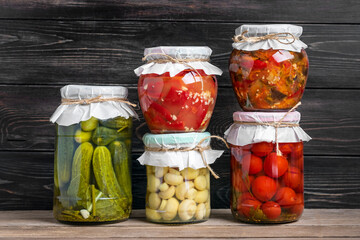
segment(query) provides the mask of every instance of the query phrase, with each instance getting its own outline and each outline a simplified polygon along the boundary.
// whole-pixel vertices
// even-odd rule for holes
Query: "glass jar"
[[[298,126],[290,127],[281,127],[278,129],[280,136],[277,140],[280,145],[277,150],[274,137],[274,127],[270,126],[252,125],[248,124],[234,123],[232,127],[227,131],[227,138],[231,145],[231,193],[230,204],[232,213],[234,218],[244,222],[253,223],[283,223],[296,221],[301,217],[304,207],[304,180],[303,165],[304,161],[303,152],[303,141],[307,141],[311,138]],[[265,116],[260,113],[251,113],[252,115],[236,112],[233,117],[250,124],[255,119],[264,123],[270,123],[279,120],[284,113],[273,115],[273,121],[267,112]],[[288,124],[297,124],[300,117],[299,112],[295,112],[288,115],[284,120]],[[246,139],[235,141],[238,136],[245,136],[249,139],[257,139],[251,142]],[[245,131],[248,135],[243,135]]]
[[[146,165],[147,175],[146,208],[146,217],[148,221],[159,223],[173,224],[196,223],[206,221],[210,215],[210,173],[206,165],[212,164],[224,151],[212,150],[210,147],[209,133],[205,132],[203,133],[156,134],[145,134],[143,138],[145,148],[145,152],[138,160],[142,165]],[[204,152],[197,150],[198,144],[203,138],[204,140],[200,145]]]
[[[101,102],[61,105],[54,114],[51,121],[56,122],[56,143],[54,167],[54,195],[53,210],[54,216],[57,220],[67,222],[108,222],[126,220],[130,216],[132,202],[131,181],[131,148],[132,126],[132,117],[136,117],[136,113],[131,111],[130,106],[122,106],[126,103],[113,101],[111,102]],[[95,98],[101,95],[105,100],[107,91],[111,91],[112,98],[119,94],[123,99],[127,92],[126,88],[118,87],[99,87],[70,85],[61,89],[63,99],[75,99],[72,97],[78,94],[81,100]],[[130,109],[130,115],[111,118],[104,118],[107,114],[103,113],[110,110],[115,111],[123,108]],[[92,110],[91,114],[98,116],[66,126],[65,121],[75,121],[85,113]],[[81,116],[78,115],[79,109],[83,110]],[[72,116],[72,120],[67,119]],[[101,114],[102,118],[97,115]]]
[[[265,36],[271,34],[281,34],[285,38],[279,40],[273,39],[265,40],[254,43],[249,43],[243,39],[233,44],[234,48],[230,56],[229,65],[229,71],[234,91],[241,108],[245,111],[282,111],[290,109],[300,101],[303,95],[308,75],[309,64],[307,55],[304,48],[308,47],[297,38],[301,36],[302,30],[301,26],[287,25],[243,25],[235,31],[237,35],[246,32],[246,35],[255,38]],[[294,42],[290,43],[292,40],[288,33],[292,34]],[[282,41],[287,41],[283,44],[282,45]]]
[[[303,143],[283,143],[279,146],[284,155],[278,157],[275,151],[275,143],[261,142],[243,146],[237,146],[231,145],[231,207],[232,213],[235,218],[245,222],[256,223],[282,223],[296,221],[301,217],[304,207]]]
[[[215,105],[217,94],[217,81],[215,75],[221,75],[222,71],[209,63],[208,61],[211,54],[211,49],[207,47],[158,47],[145,49],[144,55],[149,62],[134,71],[140,76],[138,84],[138,92],[142,111],[148,126],[152,133],[170,133],[193,132],[201,132],[205,131],[208,125]],[[175,62],[174,59],[185,62]]]
[[[186,168],[181,171],[177,168],[165,167],[156,167],[147,165],[147,181],[146,204],[146,219],[152,222],[165,223],[193,223],[206,221],[210,215],[210,176],[208,168],[193,169],[191,168]]]

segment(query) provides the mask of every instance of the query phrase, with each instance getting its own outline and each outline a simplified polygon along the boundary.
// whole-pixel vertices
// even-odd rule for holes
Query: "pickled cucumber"
[[[93,169],[97,185],[99,186],[100,191],[101,191],[115,201],[114,207],[118,210],[117,208],[123,208],[123,210],[128,208],[129,204],[129,200],[126,195],[124,191],[118,182],[112,165],[111,154],[109,150],[104,146],[99,146],[95,148],[93,159]]]
[[[105,126],[106,127],[116,129],[120,129],[124,127],[132,127],[132,119],[130,118],[127,119],[122,117],[117,117],[112,119],[106,120],[100,120],[101,125]]]
[[[54,182],[55,186],[59,188],[63,188],[70,180],[71,176],[71,169],[73,158],[74,144],[73,137],[75,129],[75,125],[67,126],[61,126],[57,125],[57,140],[55,153],[54,174]]]
[[[114,169],[119,185],[122,186],[124,191],[126,195],[129,199],[132,199],[131,183],[131,179],[129,165],[128,154],[127,147],[125,143],[120,141],[113,141],[109,146],[110,154],[111,152],[112,161]]]
[[[96,127],[97,129],[98,123],[99,125],[99,120],[97,118],[93,117],[92,117],[88,120],[84,121],[83,120],[80,124],[83,131],[88,131],[86,132],[93,131]]]
[[[92,136],[92,132],[81,131],[83,130],[79,129],[77,129],[75,133],[75,137],[74,138],[77,143],[81,143],[90,141]]]
[[[99,146],[103,146],[107,145],[111,142],[115,140],[118,136],[118,132],[116,130],[105,127],[100,127],[96,128],[93,134],[92,140],[95,144]]]
[[[90,182],[90,169],[93,152],[93,147],[91,143],[85,142],[80,145],[75,152],[73,159],[71,175],[72,175],[71,180],[69,187],[67,191],[68,196],[72,199],[73,204],[85,207],[88,205],[86,201],[89,199],[90,195],[88,191],[89,186]]]

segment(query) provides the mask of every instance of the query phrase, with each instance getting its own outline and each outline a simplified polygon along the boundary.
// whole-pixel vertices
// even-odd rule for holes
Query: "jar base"
[[[83,225],[81,226],[87,225],[91,225],[108,224],[112,224],[116,223],[123,222],[127,221],[129,218],[114,220],[106,221],[108,220],[100,221],[76,221],[64,220],[58,219],[56,218],[57,221],[64,224],[73,225]]]
[[[156,221],[148,219],[146,220],[152,223],[161,224],[170,225],[168,226],[174,225],[178,225],[176,226],[180,225],[195,224],[205,222],[209,219],[205,219],[193,221],[173,222]]]
[[[244,223],[253,224],[282,224],[295,222],[299,220],[301,216],[297,215],[285,216],[280,216],[279,219],[271,219],[263,218],[259,219],[253,218],[247,218],[239,214],[233,210],[232,209],[232,214],[234,218],[234,220],[239,221]]]

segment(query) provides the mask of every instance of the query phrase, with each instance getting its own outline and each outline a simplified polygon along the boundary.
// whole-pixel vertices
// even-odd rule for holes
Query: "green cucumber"
[[[91,163],[93,152],[93,147],[91,143],[87,142],[80,144],[75,153],[73,159],[72,169],[71,173],[72,175],[70,184],[67,192],[73,203],[74,204],[84,207],[87,207],[88,203],[86,202],[90,199],[90,194],[88,190],[90,182],[90,171]]]
[[[132,199],[131,182],[131,178],[129,166],[129,155],[127,149],[127,147],[125,143],[120,141],[114,141],[109,145],[109,149],[111,154],[113,167],[119,184],[123,189],[129,199]]]
[[[57,125],[56,129],[57,131],[57,137],[55,153],[54,172],[54,183],[57,188],[62,188],[70,181],[71,175],[71,169],[73,158],[72,158],[74,150],[74,144],[73,137],[75,129],[75,125],[63,126]]]

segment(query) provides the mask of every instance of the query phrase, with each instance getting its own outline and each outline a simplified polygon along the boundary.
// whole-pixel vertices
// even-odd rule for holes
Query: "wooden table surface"
[[[221,238],[265,239],[290,239],[294,238],[301,239],[322,238],[329,239],[360,238],[360,209],[306,209],[302,217],[299,221],[288,224],[264,225],[246,224],[234,221],[229,209],[214,209],[210,219],[204,223],[172,226],[168,225],[155,224],[147,222],[144,217],[144,210],[134,210],[130,219],[124,222],[112,224],[104,224],[87,226],[69,225],[57,222],[53,217],[51,211],[0,211],[0,238],[4,238],[8,239],[15,238],[32,239],[30,238],[75,239],[87,239],[94,238],[98,239],[117,238],[143,238],[147,239],[164,238],[204,238],[208,239]]]

